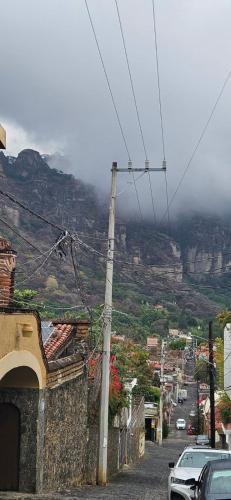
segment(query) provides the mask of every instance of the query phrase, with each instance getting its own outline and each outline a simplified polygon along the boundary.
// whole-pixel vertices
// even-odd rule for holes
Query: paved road
[[[180,417],[185,418],[187,422],[192,402],[195,398],[196,392],[195,386],[189,387],[189,398],[187,402],[175,408],[169,436],[164,442],[163,447],[159,447],[151,442],[146,442],[146,452],[144,457],[138,464],[119,473],[110,483],[107,487],[87,487],[79,488],[73,492],[63,492],[63,494],[49,495],[32,495],[16,494],[15,496],[11,494],[0,494],[0,499],[21,500],[28,500],[33,498],[33,500],[91,500],[166,500],[167,496],[167,480],[169,472],[168,465],[168,461],[176,461],[185,444],[192,442],[193,438],[186,435],[186,431],[177,431],[175,428],[175,420]]]

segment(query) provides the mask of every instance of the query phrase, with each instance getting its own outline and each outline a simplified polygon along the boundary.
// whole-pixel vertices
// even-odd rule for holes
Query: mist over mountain
[[[177,308],[189,317],[204,318],[215,314],[221,309],[229,306],[231,298],[230,276],[231,262],[231,226],[230,219],[212,215],[195,214],[178,218],[170,227],[166,224],[156,225],[149,219],[141,221],[133,216],[125,216],[118,212],[116,223],[115,274],[114,300],[123,308],[125,303],[122,299],[120,288],[124,286],[129,290],[128,307],[136,308],[136,302],[167,303],[170,307]],[[77,245],[77,260],[89,305],[94,305],[104,302],[105,258],[107,244],[108,198],[100,197],[93,186],[51,167],[47,163],[47,157],[27,148],[15,158],[0,153],[0,170],[3,190],[14,195],[17,199],[52,222],[75,234],[87,245],[83,247]],[[62,262],[56,253],[43,263],[43,258],[60,235],[60,231],[33,216],[8,199],[1,195],[0,202],[0,217],[1,233],[10,239],[18,253],[18,263],[16,275],[16,284],[19,288],[30,287],[38,290],[42,298],[62,304],[81,304],[81,295],[77,290],[71,259],[68,251]],[[33,249],[19,235],[33,243]]]
[[[4,5],[0,38],[3,49],[1,61],[1,100],[0,121],[7,130],[9,154],[16,156],[21,149],[29,148],[52,154],[51,165],[95,186],[106,196],[110,189],[110,170],[112,161],[117,161],[119,166],[127,166],[128,157],[113,108],[84,2],[53,0],[46,1],[12,0]],[[170,202],[184,172],[229,72],[229,60],[231,4],[228,0],[199,1],[166,0],[156,2],[156,15],[168,182]],[[171,204],[171,218],[194,210],[222,215],[230,211],[230,128],[231,124],[230,105],[230,81],[228,81],[215,112],[174,200]],[[125,0],[120,7],[138,107],[150,166],[160,167],[163,160],[154,47],[151,3],[138,0]],[[118,21],[113,3],[107,0],[89,1],[89,6],[133,165],[143,167],[145,159],[122,44]],[[156,211],[160,221],[166,209],[165,181],[162,174],[151,174]],[[137,181],[144,218],[153,216],[147,176]],[[137,218],[138,212],[134,189],[129,189],[119,200],[119,209]],[[122,175],[118,181],[119,192],[130,182],[129,176]]]

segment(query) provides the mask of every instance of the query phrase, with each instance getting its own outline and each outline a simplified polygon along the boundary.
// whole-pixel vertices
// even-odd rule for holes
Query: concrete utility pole
[[[161,365],[160,384],[160,394],[159,413],[159,439],[158,443],[161,447],[163,439],[163,394],[164,374],[164,342],[162,339],[161,350]]]
[[[215,412],[214,391],[214,365],[213,344],[213,336],[212,325],[212,321],[210,321],[209,324],[209,339],[208,343],[209,351],[209,369],[210,391],[210,433],[211,447],[215,449]]]
[[[108,435],[108,417],[109,395],[110,362],[112,309],[112,293],[113,271],[114,245],[115,223],[116,186],[117,168],[117,163],[113,162],[112,169],[111,199],[109,211],[108,245],[106,271],[105,300],[103,335],[102,371],[101,392],[100,419],[100,430],[99,453],[98,476],[98,484],[105,485],[107,481],[107,457]]]
[[[114,245],[115,229],[116,190],[117,172],[133,173],[138,172],[151,172],[156,171],[161,172],[166,171],[166,165],[164,163],[162,168],[149,168],[149,163],[145,161],[145,168],[133,168],[130,160],[127,168],[117,168],[117,163],[113,161],[112,168],[111,197],[109,213],[108,244],[106,271],[105,300],[104,312],[103,331],[102,373],[100,411],[99,447],[98,476],[97,480],[99,485],[106,485],[107,481],[107,460],[108,438],[108,417],[109,395],[110,367],[111,335],[112,311],[112,298],[113,276]]]

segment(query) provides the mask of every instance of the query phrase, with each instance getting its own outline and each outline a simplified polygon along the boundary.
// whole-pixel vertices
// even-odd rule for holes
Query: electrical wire
[[[60,236],[60,237],[56,243],[52,246],[48,253],[43,262],[38,265],[33,271],[33,272],[24,279],[23,280],[16,283],[16,286],[20,285],[24,283],[30,279],[39,271],[43,268],[45,264],[53,253],[62,242],[67,238],[68,235],[65,231],[65,234]]]
[[[196,143],[191,155],[186,165],[182,174],[175,190],[171,198],[169,203],[169,207],[171,206],[180,188],[189,169],[193,160],[202,141],[204,137],[208,127],[216,110],[218,104],[230,79],[231,75],[231,71],[230,69],[221,88],[213,106],[208,118],[202,130],[198,140]],[[162,220],[166,217],[167,211],[163,214]]]
[[[155,224],[157,221],[156,209],[155,208],[153,192],[152,187],[150,172],[148,171],[149,184],[151,196],[152,206],[154,221]]]
[[[169,201],[168,188],[167,173],[165,170],[164,174],[165,178],[165,189],[166,197],[167,213],[168,227],[170,231],[170,214]]]
[[[47,224],[60,231],[65,231],[65,229],[59,226],[53,222],[47,219],[43,216],[39,214],[25,205],[14,197],[12,194],[4,192],[4,191],[0,189],[0,194],[4,197],[8,198],[11,201],[19,206],[26,211],[32,215],[33,215]]]
[[[159,63],[158,50],[157,33],[156,24],[155,5],[154,0],[152,0],[152,1],[153,24],[154,38],[155,50],[156,70],[157,74],[158,94],[159,104],[160,122],[161,128],[162,144],[163,154],[163,158],[164,162],[166,160],[165,147],[165,143],[164,128],[163,121],[162,104],[161,95],[160,80]]]
[[[1,222],[25,242],[42,255],[43,255],[43,252],[32,243],[26,238],[17,230],[1,217],[0,218],[0,222]]]
[[[89,317],[92,323],[92,312],[90,308],[86,302],[85,293],[82,284],[77,265],[77,261],[75,249],[76,248],[73,241],[72,240],[70,246],[71,258],[74,272],[77,290],[79,292],[81,300],[88,313]]]
[[[119,127],[124,144],[128,157],[129,162],[131,160],[130,153],[128,147],[127,141],[125,135],[119,115],[118,109],[115,100],[110,82],[106,68],[102,54],[94,25],[93,21],[88,4],[88,0],[85,0],[86,9],[87,11],[90,23],[94,37],[98,52],[107,84],[111,98],[116,117]]]
[[[160,119],[161,134],[162,142],[163,162],[163,166],[166,166],[166,161],[165,140],[164,127],[162,107],[161,91],[160,80],[159,62],[158,47],[157,34],[156,21],[155,4],[155,0],[152,0],[153,27],[154,35],[155,56],[156,66],[157,79],[158,91],[159,111]],[[169,199],[168,188],[167,173],[165,169],[164,173],[165,179],[165,186],[166,204],[166,208],[168,219],[168,226],[170,230],[170,218]]]
[[[136,181],[134,174],[134,172],[132,172],[134,187],[136,195],[138,206],[140,218],[141,221],[143,221],[143,216],[142,212],[141,205],[138,192]]]
[[[143,130],[140,117],[134,85],[131,69],[129,61],[127,48],[125,38],[123,26],[119,8],[118,1],[114,0],[117,13],[120,30],[125,57],[128,71],[131,89],[137,118],[138,126],[140,133],[141,140],[146,162],[148,162],[147,148],[145,143]],[[143,221],[143,217],[140,200],[136,183],[134,172],[132,172],[133,176],[134,187],[137,200],[140,217],[141,221]],[[153,194],[151,189],[152,201],[153,199]],[[154,200],[153,202],[153,208],[154,206]],[[155,208],[154,213],[155,215]]]
[[[136,112],[139,129],[143,148],[146,161],[147,159],[147,151],[144,139],[143,129],[142,128],[139,111],[136,97],[135,93],[134,84],[131,71],[128,55],[125,39],[124,31],[121,18],[119,9],[118,2],[117,0],[114,0],[115,2],[116,9],[119,23],[120,29],[123,45],[125,56],[126,61],[128,70],[131,88]]]

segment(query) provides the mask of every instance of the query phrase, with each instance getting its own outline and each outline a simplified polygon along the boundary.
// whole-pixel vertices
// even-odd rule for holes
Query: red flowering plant
[[[128,398],[123,386],[119,373],[119,369],[116,365],[116,356],[111,354],[110,363],[110,374],[109,397],[109,416],[111,420],[114,416],[121,411],[121,409],[128,406]]]

